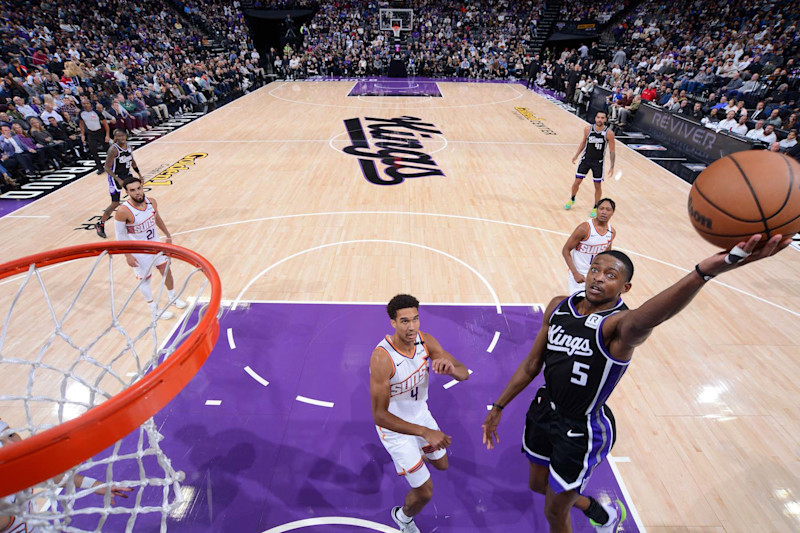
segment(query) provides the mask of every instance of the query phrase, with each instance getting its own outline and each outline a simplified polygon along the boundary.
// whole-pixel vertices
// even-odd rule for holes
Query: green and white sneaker
[[[570,210],[574,203],[574,200],[570,199],[564,206],[565,210]]]
[[[606,505],[604,504],[600,504],[607,512],[610,518],[606,524],[598,524],[594,521],[590,519],[591,524],[597,533],[617,533],[621,525],[627,518],[627,511],[625,506],[621,500],[617,499],[617,500]]]

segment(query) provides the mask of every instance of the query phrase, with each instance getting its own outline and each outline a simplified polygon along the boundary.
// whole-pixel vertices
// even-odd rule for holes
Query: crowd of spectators
[[[572,104],[586,104],[593,88],[599,85],[613,91],[608,103],[610,116],[616,125],[625,126],[643,102],[648,102],[717,130],[725,131],[768,144],[771,150],[787,150],[795,146],[800,110],[800,70],[797,65],[800,52],[799,11],[787,0],[765,4],[750,0],[735,0],[720,8],[713,4],[691,0],[656,0],[639,6],[613,29],[617,45],[610,53],[601,53],[598,47],[552,53],[539,69],[535,82],[563,94]]]
[[[613,91],[607,106],[616,125],[625,126],[645,101],[704,124],[787,149],[796,142],[800,90],[798,12],[790,0],[776,0],[766,5],[755,0],[733,0],[723,6],[692,0],[656,0],[640,4],[612,28],[617,47],[608,52],[595,43],[565,50],[547,49],[541,58],[529,54],[545,5],[543,0],[477,0],[467,3],[450,0],[409,0],[407,7],[414,10],[414,28],[404,35],[401,51],[396,50],[391,33],[380,29],[379,9],[388,5],[383,0],[340,0],[318,4],[309,0],[260,0],[261,8],[308,7],[317,10],[309,22],[297,27],[298,39],[262,56],[253,47],[239,0],[100,0],[90,3],[61,0],[13,1],[0,6],[0,119],[2,162],[0,186],[12,186],[40,171],[86,155],[87,147],[80,134],[79,114],[85,102],[115,128],[139,132],[182,112],[229,101],[265,80],[264,64],[279,77],[386,75],[391,58],[402,55],[410,75],[478,79],[528,79],[530,85],[544,86],[579,107],[586,105],[596,85]],[[600,4],[582,1],[566,3],[561,18],[606,20],[626,7],[626,2]]]
[[[406,6],[414,11],[413,30],[404,35],[403,55],[410,75],[484,79],[525,77],[525,60],[531,40],[536,34],[538,22],[544,8],[544,0],[531,0],[515,2],[482,0],[466,3],[453,0],[410,0]],[[374,1],[364,2],[349,1],[323,3],[309,24],[298,29],[304,43],[295,49],[289,46],[269,52],[269,62],[278,76],[294,79],[313,76],[353,76],[386,74],[390,60],[395,52],[390,32],[380,30],[379,9],[387,5]]]
[[[212,52],[206,34],[184,14],[174,0],[98,0],[94,2],[77,2],[66,0],[45,0],[39,3],[16,0],[0,6],[0,152],[0,187],[14,187],[31,179],[40,172],[67,164],[91,152],[82,135],[80,113],[85,103],[112,127],[137,133],[184,112],[222,104],[242,94],[255,84],[264,82],[264,71],[258,65],[258,58],[247,39],[233,39],[219,52]],[[244,33],[243,28],[229,25],[229,18],[239,20],[231,10],[204,16],[204,26],[235,34]]]
[[[573,21],[594,20],[601,24],[608,22],[613,16],[627,8],[631,0],[617,1],[608,0],[604,2],[599,2],[592,0],[573,0],[564,3],[560,10],[560,19]]]

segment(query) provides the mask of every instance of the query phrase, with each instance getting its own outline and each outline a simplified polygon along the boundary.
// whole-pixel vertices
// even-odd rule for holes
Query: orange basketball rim
[[[100,255],[104,252],[114,255],[130,253],[163,253],[168,257],[186,262],[201,270],[211,284],[211,296],[207,309],[195,328],[182,344],[164,361],[128,388],[78,417],[18,442],[0,448],[0,498],[14,493],[56,476],[100,452],[133,431],[169,403],[193,377],[211,353],[219,334],[218,316],[221,300],[221,281],[216,270],[208,260],[191,250],[175,245],[145,241],[121,241],[78,245],[31,255],[0,265],[0,280],[26,272],[32,264],[39,268],[58,263]]]

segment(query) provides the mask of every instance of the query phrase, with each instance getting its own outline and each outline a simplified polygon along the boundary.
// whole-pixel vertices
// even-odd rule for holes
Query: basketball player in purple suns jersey
[[[568,267],[568,295],[585,289],[585,276],[595,255],[607,250],[611,249],[616,232],[610,224],[610,219],[615,211],[615,202],[609,198],[604,198],[598,202],[596,219],[590,218],[576,227],[561,250]]]
[[[391,456],[398,474],[404,477],[411,487],[402,506],[393,507],[391,517],[403,533],[420,533],[413,519],[432,498],[433,487],[430,475],[425,463],[428,462],[438,470],[446,470],[449,465],[446,449],[451,444],[451,438],[440,430],[427,405],[429,374],[429,364],[434,373],[449,376],[461,382],[469,378],[469,372],[465,366],[448,353],[432,335],[420,332],[419,303],[412,295],[400,294],[391,299],[386,308],[395,334],[385,336],[372,352],[370,363],[370,392],[373,418],[382,443]]]
[[[544,386],[538,390],[527,413],[522,448],[530,462],[529,485],[532,490],[545,496],[545,514],[551,533],[572,533],[570,510],[574,505],[587,516],[598,533],[615,533],[627,514],[621,501],[602,503],[583,494],[594,468],[610,453],[616,435],[614,418],[606,402],[630,363],[635,348],[645,342],[655,327],[680,312],[712,277],[771,255],[791,244],[791,237],[773,236],[762,249],[755,250],[761,235],[755,235],[727,252],[722,252],[702,260],[690,273],[636,309],[629,310],[620,297],[631,289],[633,264],[623,252],[611,250],[596,255],[586,276],[586,291],[568,296],[556,296],[547,306],[543,323],[528,355],[519,366],[487,416],[482,427],[484,443],[490,451],[498,440],[497,430],[503,408],[528,386],[544,367]]]

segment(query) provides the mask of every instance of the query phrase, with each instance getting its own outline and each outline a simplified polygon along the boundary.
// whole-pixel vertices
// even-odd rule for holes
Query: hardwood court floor
[[[209,257],[222,275],[225,299],[296,301],[384,302],[397,292],[413,293],[424,303],[543,303],[566,290],[566,269],[560,252],[567,235],[589,214],[592,184],[584,185],[571,212],[563,209],[575,168],[571,163],[584,122],[518,85],[439,83],[443,98],[346,97],[354,82],[273,83],[135,152],[136,160],[147,176],[195,152],[208,154],[172,177],[172,184],[151,187],[175,242]],[[799,254],[789,249],[779,257],[710,282],[685,312],[663,325],[636,353],[635,361],[611,399],[620,432],[614,455],[631,459],[617,466],[649,532],[786,532],[800,530],[800,420],[796,414],[800,376],[798,318],[800,314]],[[624,298],[632,308],[678,279],[698,261],[716,250],[696,236],[686,215],[687,184],[618,142],[616,168],[622,171],[621,180],[607,179],[603,190],[618,203],[612,223],[618,230],[616,247],[632,253],[636,268],[632,291]],[[0,218],[0,241],[4,259],[96,239],[94,232],[73,230],[108,204],[104,177],[91,175],[14,214],[49,218]],[[415,177],[394,185],[377,185],[365,179],[358,157],[342,152],[352,143],[374,153],[378,119],[415,116],[441,134],[410,130],[436,166],[444,176]],[[382,160],[362,156],[380,178],[389,179]],[[517,436],[506,433],[503,445],[517,447]],[[102,311],[98,308],[83,311],[87,322]],[[528,108],[526,119],[514,107]]]

